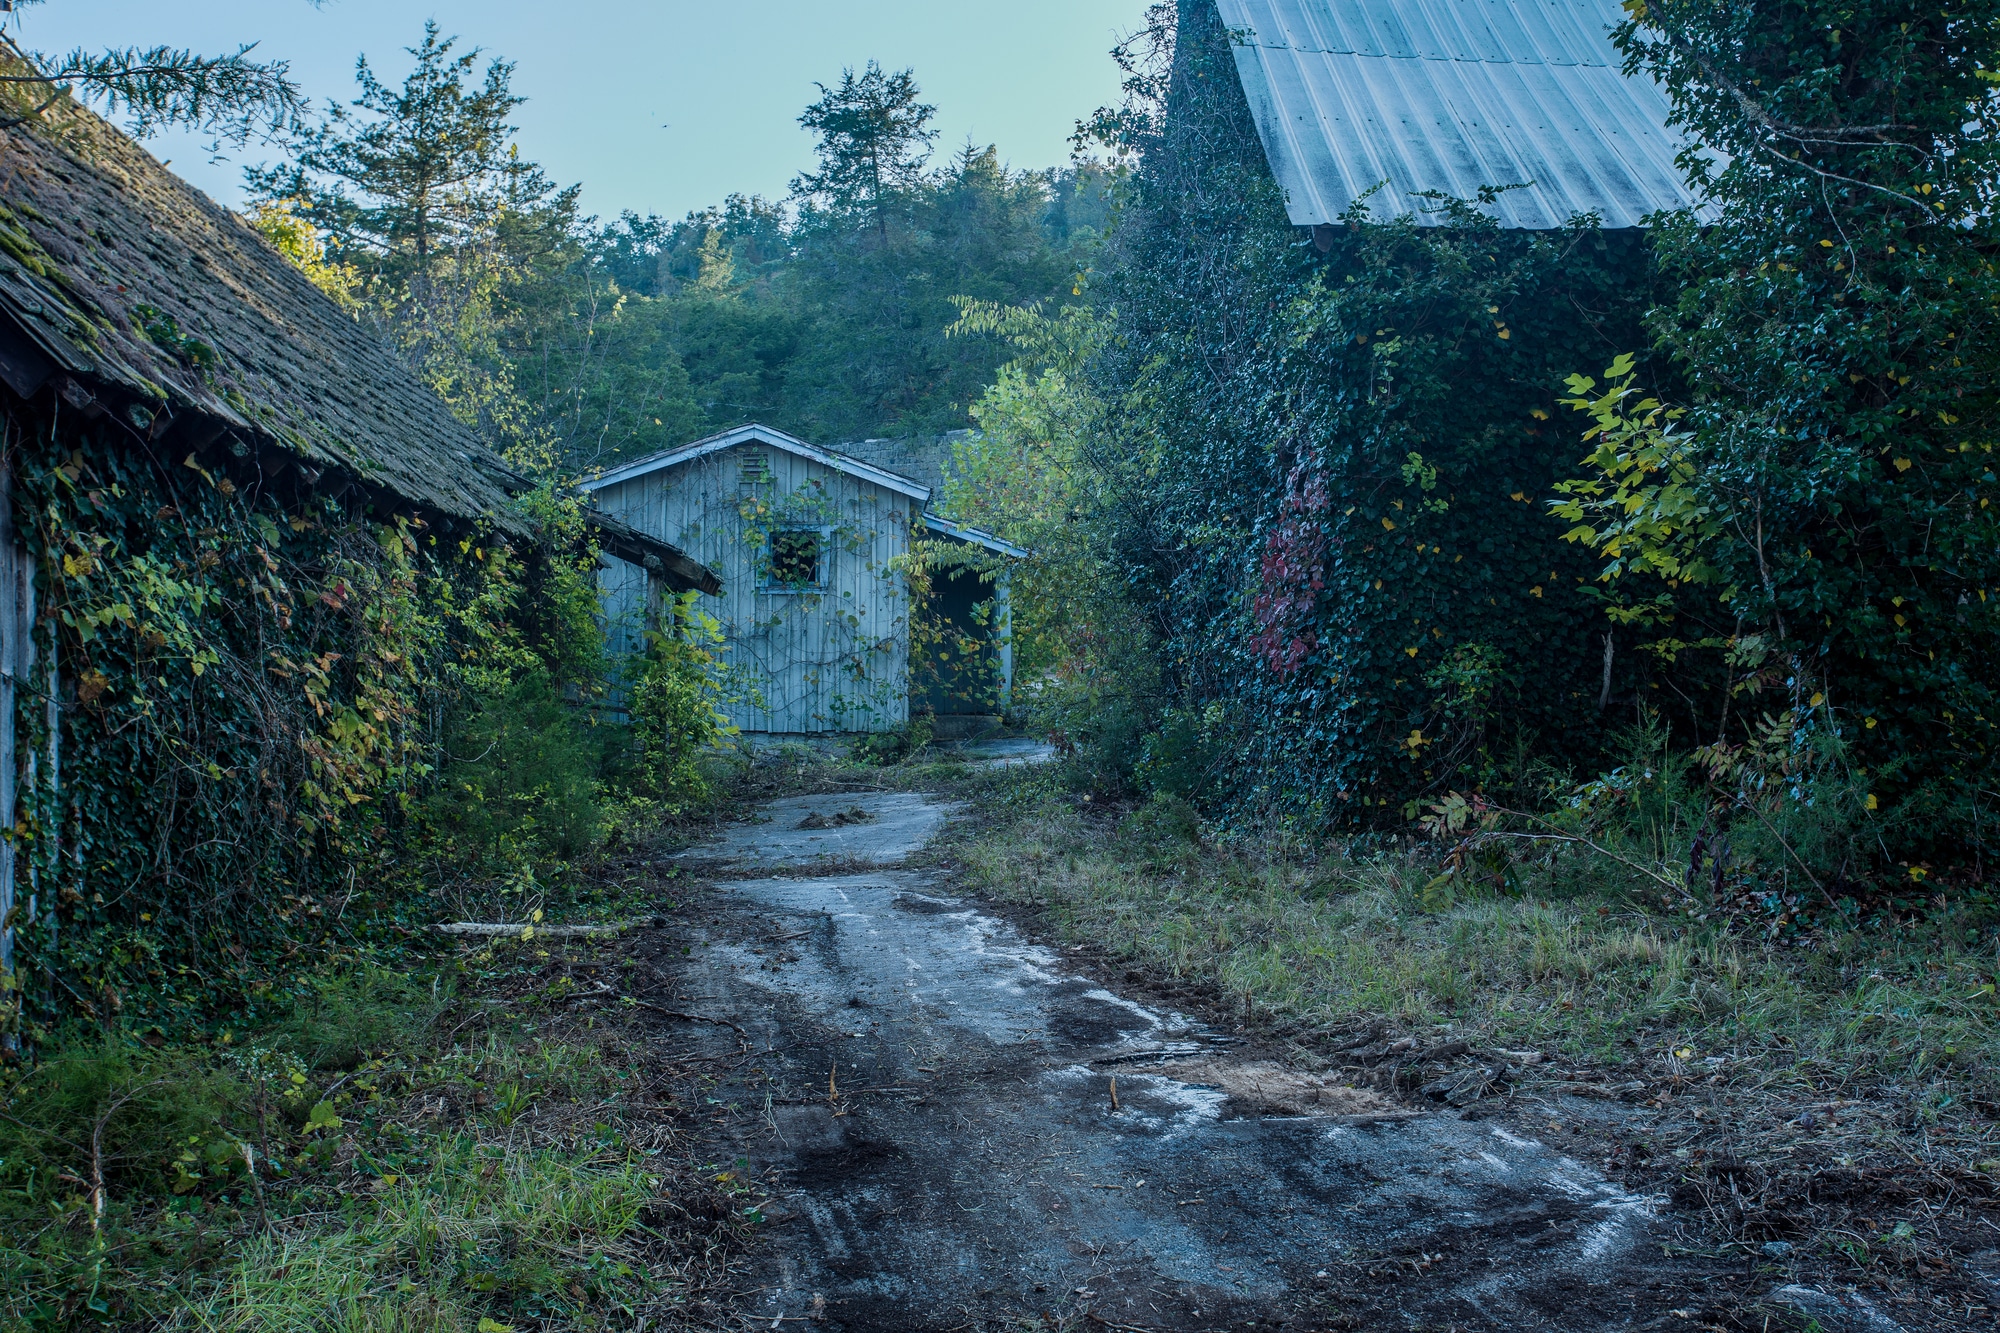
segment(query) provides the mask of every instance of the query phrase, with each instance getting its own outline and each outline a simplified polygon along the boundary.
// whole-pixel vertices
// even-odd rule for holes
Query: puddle
[[[755,821],[729,826],[719,837],[678,854],[677,859],[751,867],[811,868],[816,862],[888,866],[900,864],[919,849],[935,834],[956,807],[932,803],[920,793],[852,793],[832,796],[789,798],[767,804]]]

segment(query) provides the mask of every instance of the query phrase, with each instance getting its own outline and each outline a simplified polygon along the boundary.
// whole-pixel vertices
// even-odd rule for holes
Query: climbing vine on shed
[[[40,909],[19,922],[18,974],[54,976],[27,1016],[30,1026],[73,1011],[105,1022],[121,1014],[179,1027],[268,984],[280,959],[366,911],[392,877],[386,855],[437,763],[441,720],[452,697],[514,667],[527,651],[510,625],[521,569],[508,543],[489,533],[438,534],[412,515],[370,512],[359,495],[318,492],[279,457],[266,477],[255,460],[138,450],[119,423],[69,421],[13,450],[15,524],[38,568],[38,661],[59,663],[52,709],[45,664],[18,707],[21,746],[32,757],[15,837]]]
[[[1568,422],[1555,422],[1566,376],[1642,343],[1641,317],[1655,294],[1651,259],[1641,236],[1600,231],[1588,217],[1543,234],[1500,229],[1481,209],[1506,182],[1472,200],[1429,199],[1426,217],[1373,222],[1363,201],[1337,225],[1294,228],[1268,168],[1213,6],[1184,3],[1175,19],[1155,9],[1157,70],[1139,65],[1132,87],[1143,104],[1105,126],[1143,149],[1117,259],[1100,294],[1117,308],[1117,334],[1097,360],[1100,396],[1117,406],[1125,460],[1109,513],[1140,600],[1154,608],[1167,641],[1169,713],[1206,716],[1221,701],[1231,758],[1209,769],[1227,799],[1279,803],[1320,822],[1400,824],[1427,790],[1513,781],[1538,756],[1592,762],[1612,728],[1654,700],[1643,662],[1622,654],[1606,688],[1601,614],[1578,590],[1597,571],[1541,503],[1577,452]]]

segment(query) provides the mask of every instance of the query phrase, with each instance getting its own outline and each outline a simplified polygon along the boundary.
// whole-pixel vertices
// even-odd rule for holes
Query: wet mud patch
[[[1241,1062],[1206,1059],[1168,1061],[1148,1071],[1194,1086],[1216,1088],[1228,1095],[1224,1114],[1260,1116],[1403,1118],[1419,1114],[1377,1091],[1353,1087],[1334,1077],[1305,1073],[1272,1061]]]
[[[797,1188],[809,1190],[840,1186],[858,1173],[877,1174],[908,1158],[908,1153],[897,1143],[869,1140],[852,1142],[839,1135],[837,1141],[830,1141],[824,1147],[799,1149],[793,1153],[789,1173],[792,1184]]]
[[[1621,1189],[1566,1142],[1381,1088],[1361,1088],[1341,1069],[1295,1069],[1279,1052],[1174,1011],[1098,959],[1040,945],[1001,913],[931,873],[888,866],[833,876],[769,872],[716,884],[675,980],[685,1007],[727,1016],[742,1029],[678,1026],[672,1037],[714,1056],[704,1093],[718,1162],[736,1162],[770,1224],[741,1311],[750,1322],[809,1321],[834,1333],[988,1333],[1021,1328],[1210,1330],[1695,1328],[1676,1309],[1729,1329],[1772,1288],[1741,1265],[1681,1252],[1665,1200]],[[749,828],[777,840],[799,832],[777,818]]]
[[[929,916],[955,914],[971,910],[960,900],[933,897],[918,893],[905,891],[897,894],[892,900],[893,906],[902,911]]]

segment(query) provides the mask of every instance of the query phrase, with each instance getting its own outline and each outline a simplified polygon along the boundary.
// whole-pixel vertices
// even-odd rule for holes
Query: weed
[[[925,713],[912,717],[901,726],[886,732],[868,733],[857,738],[850,747],[850,757],[857,762],[882,766],[904,763],[924,752],[930,744],[934,733],[933,719]]]
[[[1017,779],[1002,815],[953,849],[982,890],[1046,908],[1064,929],[1175,977],[1216,986],[1242,1006],[1305,1028],[1334,1028],[1384,1014],[1410,1025],[1453,1024],[1513,1046],[1551,1045],[1578,1057],[1623,1060],[1628,1042],[1754,1057],[1821,1079],[1909,1080],[1958,1090],[1989,1083],[2000,1066],[2000,1010],[1989,989],[1997,958],[1973,919],[1945,907],[1918,928],[1890,933],[1849,929],[1801,943],[1745,936],[1721,920],[1639,909],[1627,872],[1582,850],[1512,864],[1511,884],[1464,876],[1448,898],[1437,895],[1434,853],[1300,844],[1283,833],[1199,838],[1185,804],[1161,797],[1115,825],[1061,796],[1042,778]]]
[[[225,1046],[149,1048],[118,1035],[79,1037],[0,1090],[0,1328],[98,1324],[230,1330],[473,1330],[538,1322],[582,1329],[688,1290],[687,1248],[651,1215],[725,1217],[662,1149],[673,1141],[633,1068],[645,1056],[606,1046],[616,1038],[580,1029],[551,1040],[487,1021],[485,1004],[459,1005],[452,990],[374,969],[319,980],[282,1020]],[[534,985],[592,960],[504,942],[473,955],[464,975],[474,991]]]

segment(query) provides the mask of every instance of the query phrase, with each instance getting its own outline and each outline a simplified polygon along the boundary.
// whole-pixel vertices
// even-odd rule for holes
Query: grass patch
[[[154,1049],[116,1035],[79,1035],[0,1087],[0,1328],[124,1328],[378,1330],[631,1327],[643,1313],[664,1328],[715,1280],[741,1227],[726,1185],[695,1175],[643,1050],[626,1045],[616,1024],[564,1016],[559,1002],[578,976],[616,967],[611,952],[593,944],[557,951],[505,942],[443,965],[425,982],[379,970],[323,979],[280,1021],[224,1043]]]
[[[1000,898],[1041,906],[1074,937],[1101,943],[1165,976],[1209,983],[1239,1012],[1309,1029],[1342,1030],[1383,1015],[1411,1027],[1450,1025],[1506,1046],[1551,1046],[1580,1059],[1631,1060],[1628,1042],[1757,1060],[1827,1091],[1885,1081],[1920,1089],[1933,1112],[1992,1090],[2000,1062],[2000,1005],[1990,988],[1999,961],[1992,936],[1948,908],[1918,926],[1776,941],[1747,938],[1725,926],[1642,909],[1619,892],[1579,893],[1575,865],[1560,869],[1560,886],[1523,877],[1519,892],[1435,895],[1436,859],[1412,850],[1356,854],[1336,842],[1310,847],[1280,838],[1203,839],[1199,824],[1164,801],[1129,812],[1101,813],[1028,779],[1000,779],[1002,813],[952,849],[980,888]]]
[[[1216,833],[1171,798],[1122,809],[1065,791],[1057,773],[988,776],[980,821],[963,829],[946,851],[975,890],[1036,908],[1064,938],[1092,943],[1197,1010],[1286,1041],[1299,1064],[1413,1092],[1441,1071],[1407,1062],[1428,1048],[1498,1070],[1495,1093],[1549,1097],[1589,1094],[1606,1124],[1604,1164],[1710,1218],[1712,1236],[1754,1254],[1772,1240],[1841,1265],[1937,1272],[1958,1243],[1940,1217],[1957,1208],[1965,1244],[1983,1248],[1973,1215],[1999,1204],[2000,1001],[1995,998],[1996,944],[1990,916],[1944,905],[1899,926],[1769,936],[1720,916],[1650,907],[1620,865],[1571,848],[1519,861],[1481,886],[1469,876],[1441,893],[1439,850]]]

